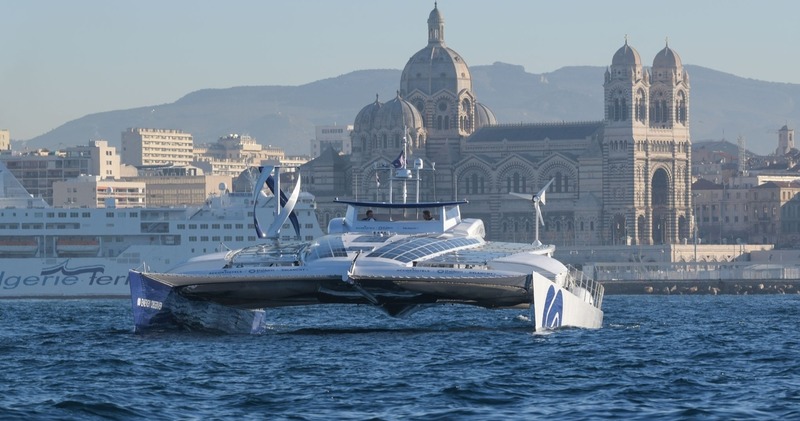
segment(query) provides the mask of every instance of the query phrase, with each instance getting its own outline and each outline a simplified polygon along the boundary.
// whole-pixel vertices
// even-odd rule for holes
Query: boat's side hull
[[[603,311],[590,303],[538,274],[534,274],[533,281],[533,288],[534,292],[533,305],[534,319],[536,330],[544,330],[562,327],[601,328],[603,321]]]
[[[266,329],[264,312],[238,309],[224,306],[212,302],[201,300],[192,300],[182,296],[176,289],[155,280],[140,272],[130,271],[129,278],[131,289],[131,298],[134,323],[134,330],[140,332],[148,330],[162,329],[212,330],[233,333],[260,333]]]
[[[351,281],[356,283],[366,291],[378,297],[382,295],[402,294],[409,296],[425,297],[425,301],[433,303],[440,302],[449,302],[470,304],[490,308],[508,308],[531,303],[531,276],[516,272],[424,267],[414,267],[412,268],[399,268],[388,271],[374,268],[359,268],[351,276]]]

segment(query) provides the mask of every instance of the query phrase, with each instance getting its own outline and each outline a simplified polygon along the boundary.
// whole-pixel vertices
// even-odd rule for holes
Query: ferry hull
[[[7,298],[69,298],[128,297],[131,293],[126,275],[133,265],[120,263],[112,259],[96,258],[0,258],[0,299]]]

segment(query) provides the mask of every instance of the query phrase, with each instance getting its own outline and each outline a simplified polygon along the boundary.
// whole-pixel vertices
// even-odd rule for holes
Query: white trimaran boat
[[[536,196],[514,194],[532,201],[537,217],[535,243],[485,242],[483,221],[462,217],[459,206],[467,201],[396,203],[336,200],[347,205],[346,215],[329,222],[328,234],[309,242],[278,242],[280,228],[291,215],[300,187],[299,178],[292,194],[278,201],[275,220],[266,233],[261,231],[256,217],[255,228],[263,243],[239,249],[194,258],[166,273],[129,272],[135,331],[166,327],[219,329],[227,331],[260,332],[266,327],[266,308],[334,303],[372,305],[392,316],[404,316],[420,309],[439,304],[465,304],[495,309],[528,308],[536,331],[566,326],[600,329],[603,320],[602,303],[604,287],[552,257],[555,247],[539,242],[538,231],[542,219],[540,205],[545,203],[546,185]],[[265,184],[280,192],[278,169],[263,168],[255,193]],[[414,176],[403,167],[396,176],[406,181]],[[362,220],[367,210],[373,210],[373,220]],[[433,219],[422,218],[426,210],[433,213]]]

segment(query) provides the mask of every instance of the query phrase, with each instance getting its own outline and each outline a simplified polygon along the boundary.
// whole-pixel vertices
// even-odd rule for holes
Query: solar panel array
[[[424,236],[420,237],[412,237],[391,243],[379,248],[366,256],[368,257],[379,257],[396,260],[403,263],[407,263],[425,257],[470,246],[481,244],[483,242],[478,238],[445,238],[434,236]]]

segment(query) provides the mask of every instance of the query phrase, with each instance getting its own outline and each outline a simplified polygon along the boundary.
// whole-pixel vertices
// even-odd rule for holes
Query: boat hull
[[[566,326],[597,328],[602,327],[602,311],[538,274],[528,275],[512,272],[422,268],[406,268],[391,270],[359,270],[342,279],[329,270],[324,271],[307,268],[288,268],[284,270],[220,270],[207,273],[146,273],[131,271],[129,277],[136,332],[172,327],[195,329],[199,327],[238,332],[247,331],[255,333],[263,330],[264,313],[257,310],[277,307],[322,304],[371,304],[392,316],[405,316],[419,309],[438,304],[464,304],[490,308],[532,308],[536,330],[551,329]]]
[[[594,329],[601,328],[603,321],[603,311],[595,306],[590,302],[544,278],[540,276],[534,276],[533,285],[533,292],[534,296],[532,309],[536,331],[554,329],[562,327],[578,327]]]
[[[134,322],[134,328],[136,332],[159,330],[172,330],[177,329],[186,330],[219,331],[227,333],[248,333],[252,334],[261,333],[266,330],[264,311],[238,309],[224,306],[208,301],[188,299],[179,294],[177,290],[162,283],[154,280],[139,272],[131,271],[128,278],[130,283],[132,310]]]

